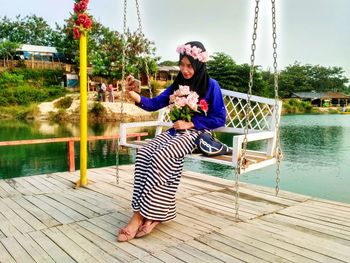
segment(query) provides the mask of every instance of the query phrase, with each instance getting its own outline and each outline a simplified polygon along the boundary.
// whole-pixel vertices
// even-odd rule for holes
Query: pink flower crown
[[[177,53],[181,54],[185,54],[191,56],[201,62],[203,62],[203,63],[208,61],[209,57],[208,53],[206,51],[202,51],[202,49],[195,46],[190,47],[192,46],[189,44],[185,45],[184,43],[183,45],[179,45],[176,50]]]

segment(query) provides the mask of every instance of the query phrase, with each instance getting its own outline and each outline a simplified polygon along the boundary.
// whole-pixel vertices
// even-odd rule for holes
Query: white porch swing
[[[250,76],[247,94],[228,90],[221,89],[225,105],[227,117],[225,126],[215,130],[217,132],[224,132],[232,135],[232,155],[224,155],[212,157],[207,157],[200,154],[192,154],[187,157],[201,160],[230,166],[235,168],[236,218],[238,220],[238,205],[239,193],[238,176],[241,174],[275,164],[277,165],[276,172],[276,195],[278,194],[279,188],[279,166],[282,156],[279,139],[279,132],[282,103],[278,98],[277,48],[276,35],[275,0],[271,0],[272,5],[273,51],[274,84],[275,98],[273,99],[252,95],[253,80],[259,8],[259,0],[255,0],[255,14],[251,48],[250,65]],[[148,141],[135,141],[127,140],[127,136],[128,129],[151,127],[156,127],[155,136],[168,129],[173,125],[169,116],[169,107],[159,110],[157,120],[152,121],[125,123],[121,120],[120,127],[120,146],[138,148]],[[264,149],[256,151],[247,148],[248,143],[254,141],[265,141]],[[126,26],[126,16],[124,12],[124,30]],[[139,14],[138,4],[136,0],[138,16]],[[117,163],[117,181],[119,180]],[[125,92],[125,85],[122,91]]]

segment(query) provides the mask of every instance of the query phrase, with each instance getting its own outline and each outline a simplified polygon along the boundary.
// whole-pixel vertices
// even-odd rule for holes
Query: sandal
[[[153,221],[151,224],[147,225],[142,225],[138,230],[135,236],[137,238],[139,238],[149,234],[150,233],[151,233],[155,226],[161,222],[157,221]]]

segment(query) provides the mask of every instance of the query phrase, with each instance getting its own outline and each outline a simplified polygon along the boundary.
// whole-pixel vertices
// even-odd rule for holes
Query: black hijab
[[[180,53],[179,58],[179,65],[182,59],[185,55],[189,60],[194,70],[194,74],[191,79],[185,79],[180,71],[175,79],[173,83],[174,90],[177,90],[179,87],[179,85],[185,85],[190,86],[190,90],[197,92],[200,98],[204,98],[206,94],[208,88],[209,78],[207,71],[206,65],[204,62],[200,62],[198,59],[194,59],[192,56],[188,55],[184,51],[184,54]],[[196,41],[186,42],[185,46],[186,45],[190,44],[192,48],[194,46],[201,48],[202,52],[206,51],[205,46],[200,42]]]

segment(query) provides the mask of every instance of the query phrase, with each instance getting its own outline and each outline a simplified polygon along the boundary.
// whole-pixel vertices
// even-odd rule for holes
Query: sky
[[[161,57],[161,61],[168,60],[176,61],[179,57],[175,50],[177,46],[189,41],[197,40],[203,43],[210,54],[217,52],[223,52],[229,55],[239,64],[250,63],[251,45],[252,40],[255,0],[139,0],[143,32],[148,39],[154,42],[157,50],[157,55]],[[350,78],[350,0],[275,0],[276,6],[277,40],[277,59],[278,69],[281,70],[297,61],[303,65],[308,64],[329,67],[337,66],[344,69],[346,77]],[[0,17],[6,17],[13,19],[17,16],[36,15],[42,17],[54,28],[56,22],[61,26],[73,11],[74,0],[0,0]],[[271,69],[273,64],[272,45],[271,0],[260,0],[259,17],[255,56],[255,65],[261,65],[263,69]],[[90,0],[89,11],[99,22],[113,30],[122,31],[123,27],[123,6],[124,0]],[[127,25],[131,30],[135,30],[138,24],[135,0],[127,0]]]

